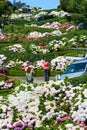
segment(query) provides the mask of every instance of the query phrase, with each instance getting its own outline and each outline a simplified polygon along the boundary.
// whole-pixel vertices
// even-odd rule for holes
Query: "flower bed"
[[[18,86],[13,90],[15,90],[13,94],[8,95],[6,99],[5,99],[2,97],[0,97],[0,117],[2,121],[1,123],[0,121],[0,127],[2,130],[5,126],[6,129],[18,129],[18,128],[22,130],[25,128],[38,130],[42,128],[43,130],[43,128],[48,130],[53,128],[59,130],[61,127],[61,129],[70,130],[70,128],[74,129],[77,128],[79,129],[83,127],[83,130],[84,130],[85,120],[86,122],[86,115],[84,119],[83,118],[81,113],[80,115],[80,112],[84,112],[83,107],[86,108],[86,102],[85,102],[87,97],[86,92],[87,90],[85,85],[81,85],[73,87],[69,82],[58,81],[54,82],[55,81],[50,81],[47,83],[43,83],[39,85],[33,86],[35,85],[23,83]],[[84,95],[84,100],[83,98]],[[3,103],[4,100],[4,105]],[[80,125],[77,124],[79,123]],[[81,115],[81,119],[80,117]]]

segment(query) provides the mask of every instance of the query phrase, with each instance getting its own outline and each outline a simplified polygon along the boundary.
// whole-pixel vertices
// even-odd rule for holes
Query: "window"
[[[69,65],[64,73],[64,74],[71,73],[80,72],[84,71],[87,63],[79,63],[75,64]]]

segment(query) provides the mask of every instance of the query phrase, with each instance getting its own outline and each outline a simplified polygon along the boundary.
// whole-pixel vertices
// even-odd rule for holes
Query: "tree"
[[[87,6],[87,0],[69,0],[67,7],[67,11],[73,13],[80,13],[80,14],[85,12],[86,10],[85,9],[87,8],[86,4]]]
[[[3,19],[2,20],[3,11],[5,3],[5,0],[1,0],[0,3],[0,23],[1,23]]]
[[[70,0],[60,0],[60,5],[62,10],[67,11],[67,6]]]
[[[0,3],[0,22],[4,21],[2,20],[9,16],[12,12],[12,6],[11,2],[5,0],[1,0]]]
[[[87,23],[87,0],[60,0],[60,5],[62,10],[63,8],[63,10],[68,12],[71,13],[75,14],[73,15],[76,20],[76,16],[77,18],[77,20],[81,21],[79,22],[83,21]]]
[[[5,0],[1,0],[0,3],[0,17],[1,17],[3,13],[3,9],[5,4]]]
[[[13,7],[13,9],[14,11],[25,6],[27,4],[25,3],[21,3],[21,1],[17,2],[14,0]]]
[[[5,3],[3,9],[3,15],[5,16],[9,16],[12,12],[12,5],[9,1],[5,1]]]
[[[25,3],[21,3],[21,1],[17,2],[16,3],[17,10],[18,9],[23,7],[27,4]]]
[[[87,0],[60,0],[60,5],[63,10],[66,11],[73,13],[78,13],[82,14],[83,12],[83,14],[87,12]]]

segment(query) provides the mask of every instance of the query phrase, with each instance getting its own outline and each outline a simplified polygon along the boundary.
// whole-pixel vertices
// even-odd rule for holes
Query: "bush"
[[[22,34],[29,34],[30,32],[37,31],[42,33],[47,32],[52,32],[54,29],[41,28],[28,26],[27,27],[23,26],[10,25],[9,27],[9,25],[4,27],[4,31],[7,33],[11,33]]]
[[[80,84],[87,84],[87,75],[83,75],[83,76],[73,78],[69,79],[68,79],[70,83],[74,86],[78,86]]]
[[[0,81],[6,81],[7,77],[8,76],[0,76]]]
[[[18,70],[12,69],[10,70],[8,70],[8,75],[11,76],[25,76],[26,74],[26,72],[22,70]],[[34,70],[34,76],[37,77],[43,77],[44,75],[44,70]],[[53,70],[51,71],[50,72],[50,76],[55,76],[57,74],[61,74],[62,72],[61,71]]]
[[[71,14],[73,15],[71,16],[73,21],[76,23],[79,23],[84,22],[85,16],[83,14],[79,14],[73,13],[75,14]]]
[[[8,70],[8,75],[11,76],[25,76],[25,71],[19,70],[15,70],[11,69],[13,70]]]

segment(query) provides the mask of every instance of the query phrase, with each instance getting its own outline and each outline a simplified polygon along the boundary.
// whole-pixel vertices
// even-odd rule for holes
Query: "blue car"
[[[70,78],[82,76],[82,75],[87,74],[87,59],[86,58],[81,60],[80,60],[73,63],[68,66],[64,72],[60,77],[60,79],[64,80],[66,76],[67,77]]]

